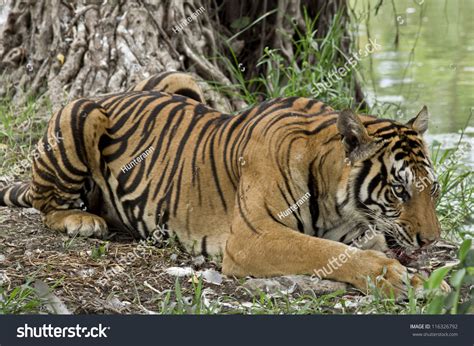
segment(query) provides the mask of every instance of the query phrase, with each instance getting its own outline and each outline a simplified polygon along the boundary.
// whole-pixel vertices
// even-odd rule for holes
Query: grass
[[[8,291],[5,287],[0,286],[0,314],[17,314],[38,313],[42,305],[42,302],[36,294],[34,290],[30,285],[32,280],[28,280],[25,284],[16,287]]]
[[[438,175],[438,179],[441,186],[440,198],[437,205],[437,211],[441,224],[446,236],[458,241],[470,237],[471,239],[474,235],[473,231],[468,226],[474,223],[472,211],[474,210],[474,171],[463,162],[464,154],[473,149],[468,146],[458,144],[455,148],[446,150],[441,150],[441,144],[435,142],[432,149],[432,159]]]
[[[227,313],[260,314],[294,314],[355,313],[411,314],[457,312],[465,310],[458,306],[459,296],[464,286],[472,284],[473,264],[468,250],[464,255],[460,254],[460,263],[455,269],[445,269],[433,275],[427,285],[429,294],[427,299],[419,299],[412,293],[407,301],[399,302],[379,295],[355,297],[343,291],[320,296],[300,295],[273,296],[264,292],[244,298],[231,294],[212,295],[201,278],[188,284],[187,279],[176,279],[173,286],[152,297],[156,301],[153,311],[164,314],[204,314]],[[215,85],[217,89],[240,98],[251,105],[268,98],[286,96],[296,96],[315,97],[315,85],[325,80],[327,71],[343,66],[349,60],[339,49],[343,38],[340,17],[336,16],[327,36],[319,39],[315,38],[315,20],[310,20],[306,15],[306,32],[298,32],[297,38],[292,38],[295,48],[295,53],[291,61],[286,61],[278,51],[267,48],[258,65],[265,73],[248,81],[240,70],[237,57],[230,51],[231,59],[222,58],[236,83],[230,87]],[[17,179],[28,179],[29,167],[17,164],[28,157],[46,127],[46,121],[50,113],[50,107],[47,103],[30,100],[23,106],[16,105],[9,99],[2,99],[0,103],[0,174]],[[445,234],[459,242],[473,236],[467,225],[473,224],[474,196],[473,172],[463,164],[459,153],[460,147],[450,150],[442,150],[436,143],[432,150],[432,159],[439,172],[439,180],[442,186],[441,196],[437,209]],[[39,312],[42,303],[31,286],[34,276],[23,284],[6,289],[5,282],[0,287],[0,313],[14,314]],[[336,108],[357,107],[354,103],[356,69],[352,69],[343,77],[317,96],[318,98]],[[90,258],[99,264],[109,255],[107,242],[90,247]],[[450,272],[451,282],[455,288],[454,294],[449,296],[439,294],[439,279],[448,278]],[[361,110],[374,114],[394,112],[393,105],[377,105],[370,109]],[[73,239],[66,242],[66,253],[73,243]],[[134,286],[135,291],[141,288]]]
[[[47,120],[49,119],[51,107],[48,101],[41,101],[30,99],[23,105],[15,105],[10,98],[0,99],[0,174],[9,179],[24,177],[28,177],[30,172],[31,156],[36,144],[45,131]]]
[[[325,38],[317,38],[315,29],[317,18],[312,19],[305,15],[305,23],[306,29],[303,33],[295,26],[297,39],[290,37],[286,38],[294,43],[295,51],[291,61],[287,61],[278,50],[266,47],[263,55],[256,66],[265,72],[251,80],[246,78],[240,68],[238,58],[229,46],[230,58],[223,56],[219,57],[235,82],[231,87],[218,84],[214,84],[215,88],[222,92],[240,99],[251,105],[258,103],[266,99],[287,96],[315,97],[317,93],[317,84],[328,80],[328,73],[339,67],[343,67],[350,57],[345,56],[339,48],[344,40],[344,34],[341,14],[336,14]],[[337,108],[344,108],[353,106],[353,97],[355,89],[354,69],[350,69],[344,79],[334,81],[325,91],[318,94],[318,98]]]

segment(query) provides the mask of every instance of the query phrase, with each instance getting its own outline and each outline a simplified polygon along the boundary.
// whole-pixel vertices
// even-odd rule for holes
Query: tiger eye
[[[408,193],[406,191],[405,187],[401,184],[393,184],[392,186],[392,190],[395,196],[400,199],[404,201],[408,199],[409,197]]]

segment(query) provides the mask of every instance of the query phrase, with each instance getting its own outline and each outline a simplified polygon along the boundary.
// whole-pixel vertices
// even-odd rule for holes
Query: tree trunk
[[[306,7],[309,15],[314,17],[320,12],[317,36],[324,36],[327,24],[338,10],[345,10],[345,1],[339,0],[328,2],[324,1],[286,0],[243,1],[221,0],[130,1],[112,0],[90,1],[32,0],[11,0],[4,9],[3,28],[0,21],[0,70],[4,80],[0,86],[0,96],[10,95],[20,102],[30,95],[44,95],[50,98],[55,110],[66,102],[80,97],[120,91],[139,81],[164,70],[178,70],[191,72],[200,80],[216,82],[221,85],[230,86],[233,82],[218,57],[227,55],[229,50],[225,43],[227,38],[234,36],[228,43],[244,66],[255,66],[265,46],[279,49],[289,60],[293,54],[292,42],[287,38],[295,36],[295,27],[303,27],[302,7]],[[237,99],[214,91],[203,83],[206,97],[210,105],[224,111],[232,111],[245,105]],[[241,19],[246,17],[249,25],[260,18],[258,22],[242,31]],[[255,68],[247,68],[246,77],[265,72]],[[347,53],[348,45],[344,43],[341,48]],[[268,12],[272,13],[261,19]]]

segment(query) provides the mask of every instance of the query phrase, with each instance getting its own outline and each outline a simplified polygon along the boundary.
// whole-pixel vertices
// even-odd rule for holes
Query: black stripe
[[[202,238],[201,245],[201,253],[204,257],[208,257],[207,246],[207,236],[205,236]]]
[[[274,216],[274,215],[271,211],[266,203],[265,202],[264,206],[267,213],[270,218],[277,223],[285,227],[287,227],[287,225],[286,225]]]
[[[311,222],[314,232],[314,234],[318,234],[318,227],[317,225],[319,217],[319,208],[317,200],[319,196],[318,187],[316,183],[316,180],[312,172],[314,161],[309,164],[310,169],[308,179],[308,190],[310,194],[309,203],[309,208],[311,216]]]
[[[183,171],[185,164],[185,158],[181,164],[181,168],[178,174],[177,182],[176,193],[173,208],[173,216],[175,216],[176,218],[178,208],[181,190],[181,187],[183,175]]]
[[[183,96],[188,97],[199,102],[204,102],[204,100],[202,100],[199,94],[193,90],[188,88],[181,88],[181,89],[174,91],[173,94],[178,94]]]
[[[164,72],[150,78],[146,84],[142,87],[142,90],[151,90],[157,85],[164,79],[168,76],[172,74],[176,74],[178,72],[174,71],[167,71],[169,72]]]
[[[251,231],[257,234],[260,234],[257,230],[250,222],[247,218],[242,209],[241,200],[242,199],[239,199],[237,204],[238,204],[239,211],[240,215],[244,221],[246,225],[250,228]]]

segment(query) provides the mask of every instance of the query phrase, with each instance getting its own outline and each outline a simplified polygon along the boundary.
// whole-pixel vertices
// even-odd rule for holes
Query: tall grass
[[[14,314],[37,313],[39,312],[42,304],[36,293],[31,285],[31,281],[27,279],[27,282],[21,286],[17,286],[10,290],[8,290],[0,285],[0,314]]]
[[[220,57],[235,83],[231,87],[215,84],[216,89],[243,100],[248,104],[252,105],[269,98],[296,96],[307,97],[314,97],[316,93],[316,85],[327,79],[327,74],[335,68],[343,66],[348,60],[340,48],[346,40],[341,13],[337,14],[330,25],[327,35],[318,39],[316,27],[317,17],[311,19],[305,13],[305,30],[301,31],[296,25],[295,29],[297,38],[287,37],[294,45],[294,54],[289,62],[279,50],[265,47],[263,55],[256,66],[249,66],[248,69],[256,69],[264,71],[255,78],[247,79],[242,71],[237,57],[231,47],[228,47],[230,58],[222,56]],[[353,106],[353,97],[355,90],[354,70],[349,70],[345,78],[334,82],[323,92],[318,94],[318,98],[339,108]]]
[[[438,180],[441,186],[441,190],[440,197],[437,204],[437,211],[441,224],[446,236],[458,241],[470,237],[474,236],[472,225],[474,222],[473,210],[474,212],[474,171],[464,161],[466,153],[473,150],[469,145],[459,143],[455,148],[442,150],[440,143],[434,143],[432,147],[432,160],[438,175]]]
[[[26,177],[30,172],[24,165],[18,166],[12,171],[15,164],[25,159],[31,161],[30,155],[39,139],[43,134],[46,127],[47,121],[51,113],[51,106],[48,100],[41,101],[33,99],[29,99],[26,103],[21,105],[15,104],[11,98],[7,97],[0,100],[0,175],[15,175],[15,178],[22,177]]]

